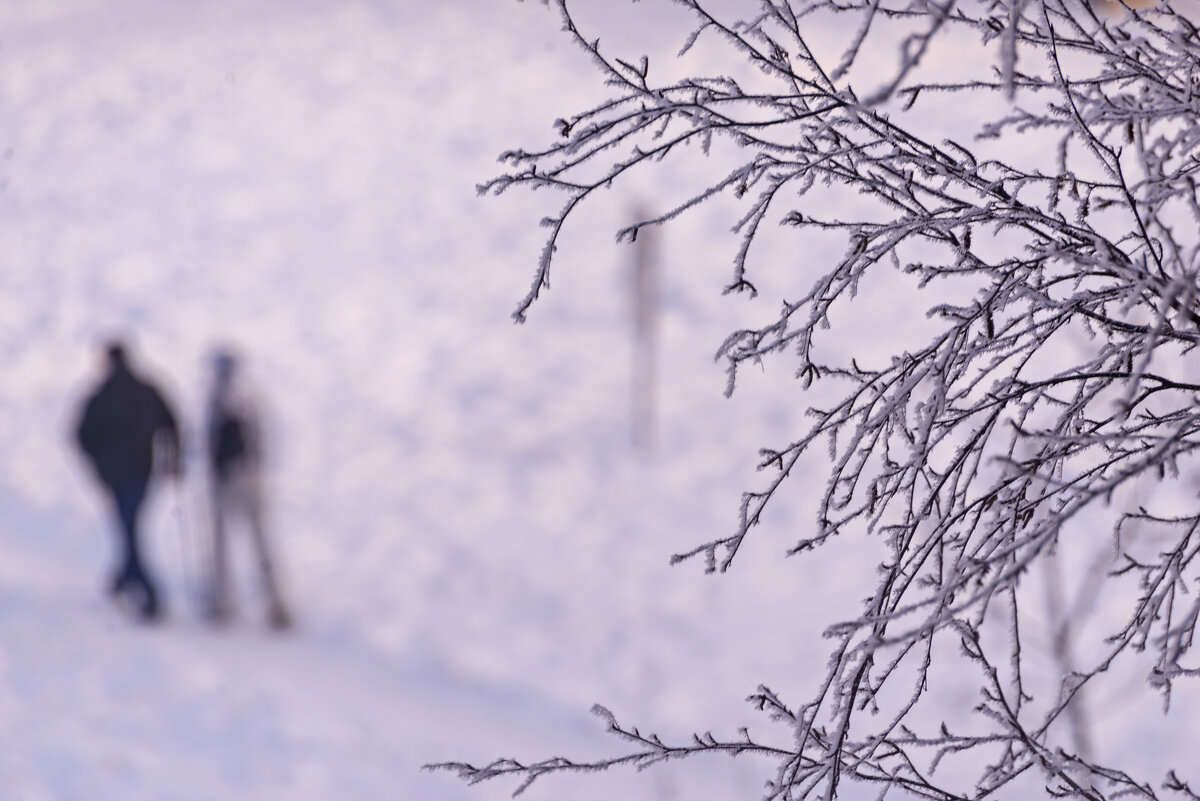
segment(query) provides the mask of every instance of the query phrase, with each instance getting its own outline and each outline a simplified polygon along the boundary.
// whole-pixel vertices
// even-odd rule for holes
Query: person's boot
[[[226,625],[231,622],[234,616],[233,611],[233,605],[230,600],[227,593],[221,593],[214,588],[211,593],[205,608],[205,618],[210,624],[220,626]]]
[[[268,616],[269,626],[278,631],[288,630],[294,624],[291,616],[283,605],[278,603],[271,605]]]
[[[146,592],[145,599],[140,611],[140,615],[143,622],[156,622],[162,619],[163,615],[163,608],[158,599],[156,594],[152,592]]]

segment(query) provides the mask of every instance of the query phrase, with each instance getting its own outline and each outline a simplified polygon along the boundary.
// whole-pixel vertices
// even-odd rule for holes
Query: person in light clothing
[[[239,374],[237,358],[227,350],[220,350],[213,357],[213,382],[209,399],[206,425],[212,505],[212,577],[209,616],[216,623],[228,622],[234,612],[230,571],[229,534],[232,523],[241,523],[248,529],[257,559],[260,579],[267,606],[268,621],[274,628],[283,629],[291,626],[292,618],[282,597],[264,518],[262,429],[258,406]]]

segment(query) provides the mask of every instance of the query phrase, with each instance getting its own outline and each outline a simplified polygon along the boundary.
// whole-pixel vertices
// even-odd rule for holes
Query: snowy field
[[[755,482],[754,454],[800,428],[803,409],[784,368],[746,377],[731,401],[712,355],[730,328],[772,312],[720,296],[734,244],[718,211],[703,210],[664,232],[658,449],[638,456],[630,447],[629,253],[612,245],[612,232],[660,186],[601,199],[592,227],[569,230],[553,290],[521,327],[508,316],[528,286],[542,238],[536,222],[558,199],[518,195],[479,200],[474,184],[496,173],[498,152],[547,140],[552,121],[599,97],[595,79],[542,5],[495,0],[199,3],[53,1],[0,6],[0,446],[0,801],[414,800],[507,798],[512,784],[466,788],[450,776],[419,771],[431,760],[602,755],[612,750],[588,708],[601,701],[623,719],[677,738],[720,724],[724,734],[760,722],[741,700],[761,682],[800,698],[826,659],[820,628],[857,610],[856,579],[868,576],[877,554],[835,546],[821,561],[779,558],[808,522],[803,482],[797,482],[727,576],[703,577],[699,564],[668,568],[669,554],[732,530],[740,491]],[[195,450],[183,491],[160,487],[145,518],[150,558],[167,591],[168,621],[151,629],[129,624],[101,593],[114,543],[106,508],[67,440],[79,400],[99,371],[98,342],[114,332],[132,335],[135,359],[169,390],[195,442],[208,349],[232,341],[246,353],[272,414],[272,523],[299,626],[283,637],[267,632],[249,573],[241,577],[241,617],[230,631],[206,628],[192,603],[204,515]],[[769,771],[749,760],[590,779],[546,779],[530,798],[742,799],[755,797]],[[649,8],[634,39],[674,15]]]
[[[763,607],[795,608],[819,580],[777,560],[790,535],[746,554],[746,571],[717,582],[690,568],[668,569],[669,553],[729,530],[758,446],[799,417],[791,398],[751,387],[732,403],[721,398],[724,376],[710,358],[739,310],[719,301],[728,255],[710,242],[663,242],[680,250],[664,267],[659,450],[639,459],[629,446],[628,255],[611,247],[611,232],[638,198],[615,196],[596,229],[573,231],[571,264],[528,326],[512,326],[508,315],[528,285],[540,240],[541,198],[476,199],[474,184],[496,172],[499,151],[543,137],[561,109],[547,99],[595,95],[587,66],[557,34],[557,20],[537,3],[301,3],[105,4],[73,1],[6,5],[0,12],[0,339],[6,365],[0,380],[0,595],[0,798],[24,801],[204,799],[480,799],[506,797],[511,787],[464,788],[450,776],[420,773],[420,764],[441,759],[600,753],[606,743],[588,709],[597,701],[680,736],[718,720],[751,719],[740,699],[765,678],[799,687],[797,666],[825,659],[791,615],[761,616]],[[149,556],[168,592],[168,623],[150,630],[131,625],[101,596],[113,546],[107,510],[67,440],[79,400],[99,371],[96,342],[121,331],[133,335],[137,360],[168,389],[196,439],[207,349],[223,341],[241,345],[273,413],[273,525],[300,626],[283,638],[267,633],[247,574],[238,626],[209,631],[190,602],[204,520],[196,462],[181,495],[163,485],[146,513]],[[754,794],[763,778],[752,763],[705,766],[708,798]],[[617,779],[635,798],[689,797],[683,778],[670,768],[652,776]],[[600,797],[618,785],[572,783],[572,798]]]

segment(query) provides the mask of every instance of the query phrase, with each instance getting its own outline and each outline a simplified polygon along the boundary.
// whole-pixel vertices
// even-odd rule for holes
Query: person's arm
[[[264,445],[263,440],[262,417],[258,397],[247,396],[244,402],[244,408],[243,412],[246,429],[246,459],[257,469],[261,469],[263,462]]]
[[[89,461],[94,462],[95,456],[97,432],[94,408],[95,400],[94,396],[85,401],[80,413],[74,432],[75,443]]]
[[[175,415],[170,406],[160,394],[155,392],[160,412],[160,421],[158,432],[162,443],[162,454],[164,461],[164,469],[167,474],[178,477],[182,475],[182,449],[179,425]]]

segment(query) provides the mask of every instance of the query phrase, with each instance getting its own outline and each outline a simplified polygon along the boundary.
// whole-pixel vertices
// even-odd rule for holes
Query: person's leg
[[[291,617],[282,599],[265,525],[262,492],[256,476],[246,475],[244,489],[245,508],[258,561],[263,592],[267,600],[269,622],[274,628],[282,629],[291,626]]]
[[[136,511],[131,511],[127,498],[116,487],[109,487],[117,519],[118,553],[109,587],[109,594],[115,597],[119,596],[128,589],[131,578],[131,545],[136,524]]]
[[[147,484],[132,484],[113,488],[113,492],[124,538],[124,562],[114,586],[114,591],[123,592],[133,588],[140,588],[142,592],[142,614],[148,618],[157,617],[160,612],[158,592],[143,563],[140,552],[140,540],[138,528],[138,518],[141,506],[146,496]]]
[[[230,586],[227,526],[230,502],[230,489],[228,481],[222,478],[214,478],[212,490],[212,550],[210,616],[215,622],[226,622],[232,614],[232,603]]]

